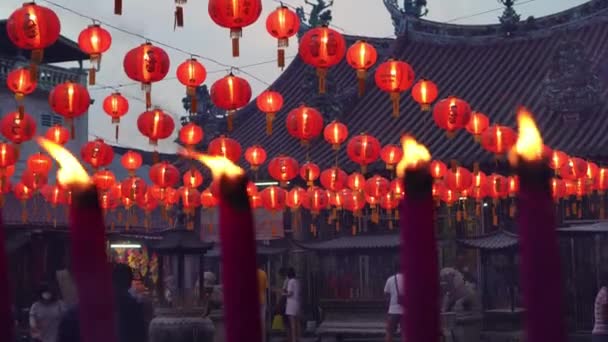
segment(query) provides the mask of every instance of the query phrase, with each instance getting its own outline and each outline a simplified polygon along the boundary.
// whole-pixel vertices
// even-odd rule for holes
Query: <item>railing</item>
[[[45,91],[49,91],[58,84],[68,81],[79,83],[85,82],[86,78],[86,72],[76,69],[69,69],[48,65],[40,65],[39,68],[38,89]],[[26,61],[8,58],[0,56],[0,80],[5,81],[9,72],[17,67],[29,65]]]

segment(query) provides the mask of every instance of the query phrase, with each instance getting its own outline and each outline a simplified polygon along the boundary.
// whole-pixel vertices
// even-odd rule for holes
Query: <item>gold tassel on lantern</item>
[[[318,78],[318,90],[319,94],[325,94],[326,90],[326,82],[327,68],[317,68],[316,71]]]
[[[227,129],[230,133],[233,129],[233,118],[234,112],[233,110],[229,110],[227,113]]]
[[[183,27],[184,25],[184,20],[183,5],[186,4],[187,0],[175,0],[176,7],[175,12],[174,29],[174,31],[176,27]]]
[[[364,95],[367,75],[367,70],[363,69],[359,69],[356,71],[358,83],[358,96],[360,97]]]
[[[391,91],[390,96],[392,103],[392,110],[393,108],[392,114],[394,118],[398,118],[400,115],[400,99],[401,93],[397,92],[392,92]]]
[[[240,28],[231,28],[230,32],[230,36],[232,40],[232,51],[233,57],[239,57],[240,53],[239,40],[240,37],[242,37],[242,29]]]
[[[196,88],[194,87],[187,87],[186,90],[187,95],[190,99],[190,114],[192,115],[196,115],[197,113],[198,107],[198,103],[196,95]]]
[[[117,15],[122,15],[122,0],[114,0],[114,14]]]
[[[266,116],[266,131],[267,135],[272,135],[273,129],[273,121],[275,117],[275,113],[267,113]]]

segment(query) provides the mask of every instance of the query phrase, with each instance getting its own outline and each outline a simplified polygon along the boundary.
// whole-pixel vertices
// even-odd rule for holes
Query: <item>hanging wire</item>
[[[92,17],[50,0],[39,0],[41,1],[86,19],[95,21],[104,26],[131,36],[137,37],[151,43],[179,52],[188,56],[194,56],[203,60],[205,60],[226,68],[232,68],[245,74],[263,84],[268,86],[271,84],[266,81],[239,67],[224,63],[212,58],[204,56],[203,55],[187,51],[181,48],[174,46],[168,44],[158,40],[152,39],[143,35],[136,33],[130,31]]]

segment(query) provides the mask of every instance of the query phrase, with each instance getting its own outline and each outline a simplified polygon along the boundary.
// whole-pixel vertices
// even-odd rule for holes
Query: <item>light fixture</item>
[[[488,203],[486,202],[484,202],[483,205],[484,207],[488,207]]]
[[[111,243],[110,248],[115,249],[127,249],[140,248],[142,247],[141,244],[134,244],[127,243],[123,244],[112,244]]]
[[[258,186],[264,187],[265,186],[275,186],[279,185],[279,182],[275,181],[258,181],[260,182],[255,182],[255,185]],[[289,185],[289,182],[286,182],[287,185]]]

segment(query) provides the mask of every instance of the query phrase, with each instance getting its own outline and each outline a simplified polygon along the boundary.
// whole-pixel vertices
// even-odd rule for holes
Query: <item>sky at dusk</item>
[[[37,4],[49,7],[58,14],[62,24],[62,35],[75,41],[81,30],[92,22],[89,16],[149,39],[159,41],[193,54],[207,57],[223,64],[239,67],[251,75],[235,72],[250,82],[255,96],[281,75],[281,71],[276,66],[276,41],[265,31],[265,17],[280,4],[276,0],[263,0],[264,7],[260,19],[253,25],[244,29],[239,58],[232,57],[228,30],[214,25],[207,12],[207,1],[190,0],[185,7],[185,27],[173,30],[174,0],[124,0],[123,16],[113,15],[113,0],[52,0],[52,2],[71,9],[87,17],[82,17],[45,1],[39,0]],[[113,36],[113,44],[109,52],[103,56],[101,71],[97,74],[97,85],[90,88],[91,96],[96,100],[89,113],[89,138],[101,137],[111,144],[147,150],[151,150],[146,138],[137,131],[136,124],[137,117],[144,109],[144,104],[134,99],[144,99],[139,85],[119,87],[122,93],[132,98],[130,112],[121,122],[121,136],[118,141],[114,141],[114,129],[109,117],[104,114],[101,108],[101,101],[113,90],[100,85],[113,86],[132,83],[123,72],[122,61],[126,52],[144,42],[143,38],[110,29]],[[393,29],[390,17],[381,0],[335,0],[332,11],[335,28],[345,34],[381,37],[393,37]],[[459,24],[479,24],[496,23],[502,10],[501,5],[497,0],[428,0],[429,20]],[[173,115],[179,127],[178,118],[185,114],[181,102],[185,89],[175,78],[175,68],[190,55],[165,47],[171,58],[171,69],[165,81],[154,84],[152,88],[153,103]],[[516,9],[522,18],[547,15],[587,2],[582,0],[519,0]],[[200,58],[209,74],[205,83],[210,86],[215,80],[226,75],[230,67]],[[25,1],[21,0],[1,0],[0,5],[0,18],[5,18]],[[170,138],[158,144],[160,152],[174,152],[176,147]],[[297,40],[293,38],[285,56],[294,56],[297,52]],[[302,6],[305,0],[289,0],[282,2],[289,6]],[[310,12],[310,7],[305,5],[305,10]]]

